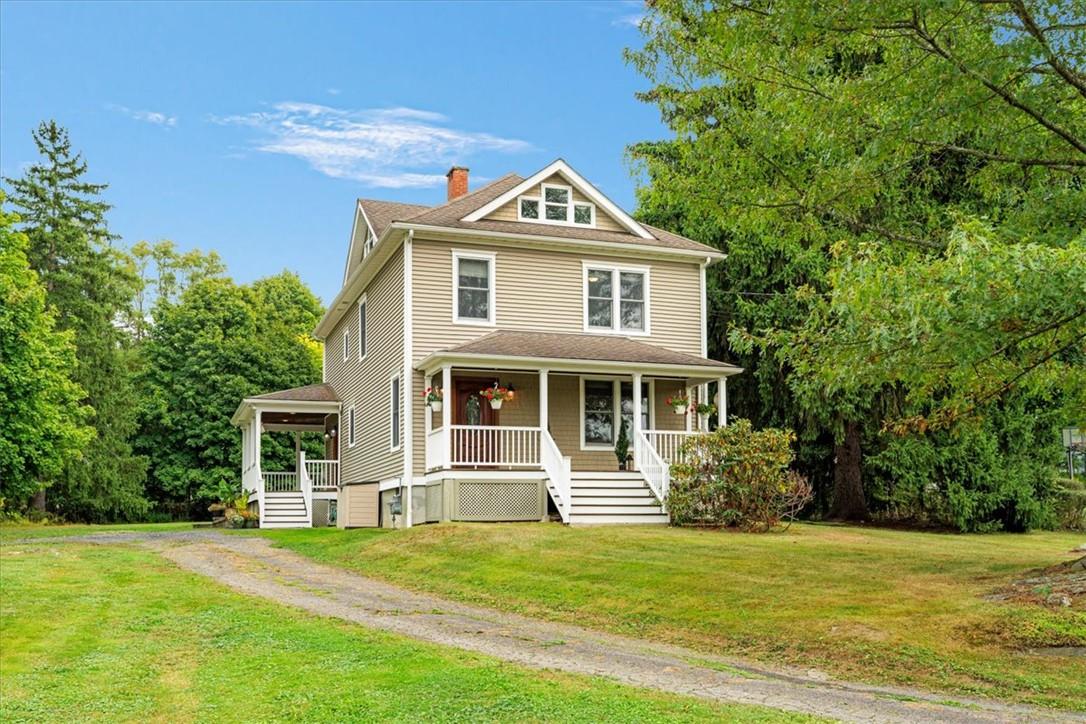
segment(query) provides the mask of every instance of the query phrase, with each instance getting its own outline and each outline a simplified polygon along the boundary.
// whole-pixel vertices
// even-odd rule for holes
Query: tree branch
[[[1062,62],[1054,52],[1045,35],[1044,31],[1040,28],[1022,0],[1012,0],[1011,5],[1015,14],[1021,21],[1027,33],[1039,43],[1045,55],[1048,65],[1052,67],[1055,72],[1069,84],[1076,88],[1081,95],[1086,99],[1086,78]]]

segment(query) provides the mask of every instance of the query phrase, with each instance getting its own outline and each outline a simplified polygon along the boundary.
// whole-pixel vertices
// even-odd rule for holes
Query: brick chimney
[[[452,201],[468,193],[468,187],[469,169],[465,167],[453,166],[447,174],[447,201]]]

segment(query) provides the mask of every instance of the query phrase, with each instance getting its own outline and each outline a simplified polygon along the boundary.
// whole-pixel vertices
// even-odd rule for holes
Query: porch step
[[[571,488],[575,490],[584,489],[597,489],[601,488],[634,490],[639,489],[645,486],[645,482],[643,478],[628,479],[624,478],[614,479],[602,479],[598,478],[586,479],[571,478]]]
[[[264,503],[264,508],[261,512],[261,528],[303,528],[309,526],[305,501],[303,494],[299,491],[265,492]]]
[[[585,524],[641,524],[666,525],[669,521],[667,514],[650,514],[636,515],[614,514],[583,514],[575,510],[570,517],[570,524],[576,525]]]
[[[571,475],[572,481],[585,480],[609,480],[607,481],[620,480],[643,481],[641,473],[634,471],[604,471],[600,472],[588,471],[574,471]]]
[[[591,506],[658,506],[658,501],[649,491],[647,495],[613,496],[586,496],[575,493],[572,497],[572,503],[575,510]]]
[[[600,497],[626,497],[630,496],[649,497],[654,497],[651,491],[646,485],[634,486],[609,487],[602,483],[598,483],[590,487],[571,486],[572,494],[575,497],[581,496]]]

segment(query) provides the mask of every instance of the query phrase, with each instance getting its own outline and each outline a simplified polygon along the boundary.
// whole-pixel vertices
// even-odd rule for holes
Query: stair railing
[[[299,453],[298,467],[299,485],[302,495],[306,513],[307,526],[312,527],[313,514],[312,497],[313,483],[306,468],[305,453],[303,449]]]
[[[639,431],[635,448],[635,457],[637,468],[642,474],[649,487],[660,502],[662,510],[666,513],[666,500],[670,483],[670,464],[663,459],[643,431]]]
[[[548,491],[555,503],[563,522],[568,524],[570,516],[572,499],[571,490],[571,458],[563,455],[547,429],[540,430],[540,461],[549,478]]]

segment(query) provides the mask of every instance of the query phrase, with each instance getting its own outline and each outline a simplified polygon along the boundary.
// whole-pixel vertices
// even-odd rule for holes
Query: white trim
[[[651,284],[651,272],[649,267],[638,267],[582,260],[582,328],[585,333],[627,336],[651,336],[650,292]],[[611,328],[589,326],[589,313],[588,274],[590,269],[610,272],[612,276],[612,324]],[[621,289],[620,276],[622,272],[643,274],[643,316],[644,330],[621,328]]]
[[[403,391],[402,376],[398,370],[390,375],[389,382],[389,451],[398,451],[403,447],[402,420],[402,414],[401,410],[403,398]],[[395,388],[397,393],[394,398],[393,392]]]
[[[701,339],[701,357],[707,357],[707,308],[708,304],[707,297],[706,270],[710,260],[708,259],[700,266],[699,279],[700,298],[699,296],[700,321]]]
[[[523,194],[517,197],[515,201],[518,222],[564,226],[578,228],[596,228],[596,205],[589,201],[578,201],[574,199],[574,188],[568,185],[541,183],[538,196]],[[559,189],[565,191],[567,195],[567,200],[565,204],[567,215],[565,220],[557,220],[546,218],[546,206],[559,206],[559,203],[546,201],[546,193],[548,189]],[[576,223],[575,218],[575,211],[577,206],[584,206],[590,209],[590,219],[588,223]],[[531,201],[537,203],[537,218],[525,217],[522,212],[522,201]]]
[[[628,214],[611,201],[560,158],[508,191],[462,218],[462,221],[478,221],[510,201],[524,194],[554,174],[559,174],[597,206],[602,208],[620,224],[639,237],[649,239],[655,238]],[[541,203],[540,215],[546,217]]]
[[[350,272],[350,264],[354,252],[358,218],[361,216],[367,227],[367,233],[363,236],[362,243],[362,253],[359,259],[359,265],[363,261],[368,254],[368,250],[365,248],[366,242],[370,237],[377,238],[372,225],[367,216],[360,200],[356,200],[356,213],[352,225],[348,251],[344,271],[344,285],[346,285]]]
[[[401,408],[399,424],[403,427],[398,433],[398,447],[403,449],[402,455],[403,477],[406,482],[406,495],[407,505],[404,517],[404,525],[410,528],[413,524],[413,499],[414,467],[413,452],[414,438],[413,419],[414,389],[413,385],[414,373],[412,368],[413,346],[413,231],[409,231],[403,243],[403,355],[398,393],[398,402]]]
[[[355,447],[358,441],[357,438],[356,423],[355,406],[353,405],[348,407],[346,415],[347,419],[347,445],[348,449]]]
[[[496,254],[492,252],[486,252],[456,249],[452,249],[452,320],[454,324],[493,327],[496,323]],[[462,318],[459,314],[459,280],[458,267],[461,259],[486,261],[488,265],[488,318],[484,320],[475,318]]]
[[[359,299],[356,306],[358,317],[356,321],[358,325],[358,361],[362,361],[365,358],[368,351],[368,311],[367,296],[364,292]],[[363,317],[363,308],[365,311],[365,317]],[[365,318],[365,324],[362,323]]]
[[[690,365],[560,358],[486,354],[461,353],[438,351],[428,355],[416,364],[416,369],[424,372],[433,372],[443,366],[462,367],[476,369],[490,369],[499,368],[510,371],[538,371],[540,366],[545,366],[553,373],[580,374],[584,373],[621,374],[636,370],[658,377],[671,377],[703,379],[714,379],[743,372],[743,368],[730,365],[724,366]]]
[[[621,420],[621,388],[623,383],[631,383],[631,399],[640,393],[636,388],[631,377],[623,375],[578,375],[579,397],[579,434],[580,450],[585,451],[613,451],[615,446],[613,439],[610,444],[596,443],[587,443],[585,437],[585,381],[611,381],[613,402],[612,408],[613,420],[613,436],[617,437]],[[650,429],[655,428],[655,391],[654,380],[646,380],[642,377],[641,384],[648,386],[649,407],[648,411]],[[634,432],[631,428],[629,434],[632,446],[634,438]]]

